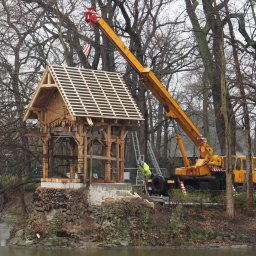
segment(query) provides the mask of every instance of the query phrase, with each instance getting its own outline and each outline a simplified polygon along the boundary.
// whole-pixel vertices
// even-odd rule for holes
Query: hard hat
[[[144,161],[140,161],[140,165],[144,165]]]

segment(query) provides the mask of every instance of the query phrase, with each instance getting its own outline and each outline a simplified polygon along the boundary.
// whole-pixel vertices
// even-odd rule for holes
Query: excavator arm
[[[105,35],[115,47],[121,54],[129,63],[139,75],[141,79],[147,87],[157,99],[164,107],[166,116],[175,120],[187,135],[197,147],[200,153],[200,157],[198,165],[206,165],[206,162],[216,166],[222,166],[220,158],[216,162],[216,156],[213,156],[213,150],[203,137],[197,128],[186,114],[160,81],[151,69],[143,66],[134,55],[124,44],[112,29],[102,17],[98,15],[93,7],[90,7],[85,13],[85,20],[93,26],[97,26]],[[188,161],[185,165],[189,165]]]

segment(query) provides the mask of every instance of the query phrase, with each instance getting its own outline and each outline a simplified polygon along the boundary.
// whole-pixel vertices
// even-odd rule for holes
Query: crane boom
[[[187,135],[197,147],[199,151],[200,155],[200,160],[199,158],[194,168],[189,168],[189,173],[194,173],[191,169],[197,169],[196,172],[199,175],[208,175],[210,171],[209,168],[209,164],[215,166],[223,166],[223,161],[217,156],[213,156],[213,150],[203,137],[197,128],[186,114],[160,81],[151,69],[143,66],[129,49],[125,45],[112,29],[102,17],[98,15],[93,7],[90,7],[85,13],[85,18],[87,22],[91,23],[91,25],[96,25],[105,35],[109,40],[139,75],[141,79],[147,87],[157,99],[164,107],[166,116],[175,120]],[[185,172],[181,171],[183,174],[188,172],[188,168],[185,167]]]

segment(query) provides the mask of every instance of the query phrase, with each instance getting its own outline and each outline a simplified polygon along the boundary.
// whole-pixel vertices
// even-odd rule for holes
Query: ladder
[[[136,131],[132,131],[131,134],[132,141],[135,155],[137,166],[139,166],[140,162],[143,161],[144,161],[145,156],[141,154],[139,142],[137,133]],[[158,163],[155,156],[153,149],[152,149],[150,141],[148,139],[147,143],[148,151],[150,158],[152,164],[153,164],[155,172],[154,174],[162,176],[162,173]],[[148,193],[144,176],[141,172],[137,171],[136,180],[136,185],[140,186],[145,189],[146,193]]]
[[[137,133],[136,131],[132,131],[131,134],[133,146],[136,160],[137,166],[139,166],[139,163],[142,161],[144,161],[144,155],[141,154],[139,142]]]
[[[161,170],[157,161],[153,150],[151,144],[151,143],[148,139],[147,143],[149,156],[150,156],[150,159],[154,167],[155,172],[154,174],[161,176],[163,176]]]
[[[139,142],[137,133],[136,131],[132,131],[131,133],[131,137],[134,150],[137,167],[138,167],[141,161],[144,161],[145,158],[143,154],[141,154]],[[145,181],[143,173],[142,173],[137,170],[136,179],[136,185],[140,187],[142,191],[144,188],[147,194],[147,190]]]

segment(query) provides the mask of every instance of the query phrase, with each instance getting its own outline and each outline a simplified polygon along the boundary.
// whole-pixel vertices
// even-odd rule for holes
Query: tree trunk
[[[218,62],[219,56],[211,54],[210,45],[211,45],[208,41],[208,32],[205,28],[201,28],[200,24],[195,12],[197,1],[185,0],[187,12],[193,27],[193,31],[198,45],[199,52],[204,64],[206,74],[210,84],[212,92],[214,109],[215,112],[216,128],[218,138],[222,154],[226,153],[225,152],[225,123],[221,108],[222,106],[221,99],[220,76],[220,71],[218,66]],[[215,18],[214,14],[218,9],[211,6],[212,1],[204,0],[203,3],[205,16],[209,26],[213,32],[213,40],[217,41],[214,38],[223,29],[219,19]],[[235,131],[235,122],[229,97],[227,97],[227,104],[231,107],[228,113],[228,119],[233,121],[231,123],[232,127],[232,131]],[[231,143],[232,153],[235,153],[235,134],[231,133]],[[216,13],[216,17],[218,17],[218,13]],[[215,48],[217,45],[215,41]]]
[[[228,23],[230,35],[230,39],[232,46],[233,55],[235,67],[236,79],[236,83],[239,87],[240,92],[241,96],[241,104],[243,109],[243,113],[245,130],[245,136],[247,141],[246,146],[246,176],[247,190],[247,194],[248,206],[251,207],[253,203],[253,190],[252,169],[252,160],[251,162],[252,154],[252,145],[250,129],[251,129],[250,125],[250,121],[249,112],[248,108],[246,95],[244,87],[242,74],[239,61],[237,49],[237,45],[233,28],[233,26],[230,20],[228,20]],[[229,13],[228,7],[226,4],[225,6],[226,12],[228,17]]]
[[[102,33],[103,43],[101,50],[102,64],[102,69],[108,71],[115,71],[115,64],[114,51],[114,47],[107,37]],[[102,16],[112,28],[113,26],[113,22],[114,12],[115,8],[113,8],[112,3],[112,1],[108,1],[106,2],[108,3],[104,4],[100,1],[98,1],[99,5],[101,10]]]
[[[155,155],[158,162],[159,162],[161,155],[161,146],[162,136],[162,132],[163,112],[163,108],[162,104],[159,103],[158,111],[157,116],[157,121],[156,126],[157,124],[156,138]]]
[[[168,147],[169,137],[168,139],[169,131],[169,123],[170,123],[169,119],[165,118],[164,123],[164,129],[163,134],[164,132],[163,141],[163,152],[162,157],[163,161],[161,162],[162,166],[163,167],[167,167],[168,161],[167,162],[168,156]]]
[[[203,109],[203,133],[204,135],[207,139],[209,145],[211,145],[211,141],[209,127],[208,109],[209,101],[208,103],[209,93],[209,82],[207,78],[205,71],[203,74]]]
[[[135,18],[131,26],[131,18],[126,9],[124,2],[118,1],[114,1],[116,5],[118,5],[125,20],[125,32],[129,34],[130,40],[130,49],[137,58],[140,63],[144,65],[143,57],[145,53],[142,46],[142,40],[140,32],[135,29],[139,27],[139,20]],[[147,135],[148,137],[147,130],[148,126],[147,125],[148,119],[147,121],[148,116],[146,104],[146,89],[142,82],[139,79],[139,77],[136,73],[136,78],[132,79],[132,83],[137,85],[137,103],[140,110],[145,119],[145,121],[140,122],[139,131],[139,138],[141,149],[141,154],[147,155]],[[139,7],[137,2],[134,6],[134,13],[139,14]],[[135,73],[133,70],[132,77]],[[130,71],[130,67],[126,67],[129,69]]]
[[[152,96],[151,98],[148,92],[148,110],[149,108],[148,121],[149,126],[150,140],[151,144],[155,147],[154,129],[153,113],[152,102]]]
[[[226,174],[227,205],[226,212],[229,217],[234,217],[234,205],[232,191],[232,187],[231,156],[231,150],[235,148],[235,135],[230,131],[235,131],[234,123],[234,115],[233,115],[227,86],[225,78],[225,70],[226,68],[224,50],[224,38],[223,25],[219,13],[221,9],[220,4],[216,6],[215,1],[202,0],[203,8],[208,28],[212,31],[212,55],[209,47],[211,45],[207,40],[208,31],[200,27],[199,21],[195,13],[197,1],[185,0],[188,14],[191,21],[201,57],[202,57],[207,76],[211,85],[213,98],[216,122],[216,128],[222,153],[226,154],[227,158],[227,176]]]

